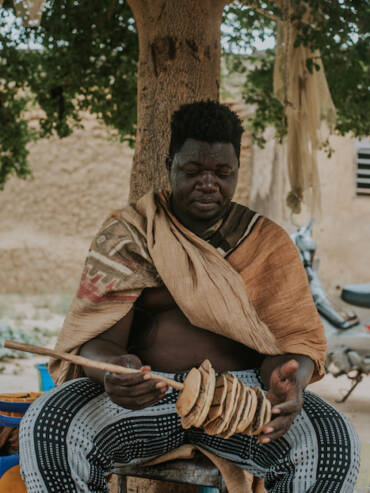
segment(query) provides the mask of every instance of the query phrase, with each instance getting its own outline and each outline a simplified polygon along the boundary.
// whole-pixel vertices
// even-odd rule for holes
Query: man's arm
[[[83,367],[86,376],[98,383],[104,386],[105,390],[113,402],[128,409],[140,409],[152,405],[162,398],[167,390],[167,386],[162,382],[157,382],[151,379],[150,373],[151,369],[149,366],[143,366],[140,358],[133,354],[128,354],[127,350],[130,331],[134,313],[132,308],[120,321],[99,336],[89,341],[82,346],[80,351],[80,355],[88,358],[118,364],[130,368],[135,368],[141,371],[136,374],[119,375],[117,374],[110,374],[102,370]]]
[[[89,341],[82,346],[80,350],[80,355],[92,359],[108,362],[112,362],[123,355],[127,355],[127,349],[131,326],[133,319],[133,309],[131,309],[125,316],[109,329],[97,337]],[[105,371],[84,367],[83,368],[85,375],[103,386],[104,384]]]
[[[294,419],[302,409],[303,401],[303,389],[310,383],[314,368],[314,362],[308,357],[303,355],[293,354],[287,354],[278,356],[266,357],[261,366],[261,377],[264,384],[268,390],[267,396],[273,405],[272,412],[274,416],[271,422],[267,424],[259,438],[259,443],[267,443],[280,437],[288,431]]]

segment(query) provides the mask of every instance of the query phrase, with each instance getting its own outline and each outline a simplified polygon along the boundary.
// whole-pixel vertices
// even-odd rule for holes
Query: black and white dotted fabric
[[[21,422],[20,435],[20,453],[22,474],[29,493],[104,493],[108,493],[106,478],[114,462],[141,463],[174,449],[185,443],[192,443],[230,460],[254,474],[265,479],[266,490],[276,493],[353,493],[359,469],[359,441],[351,425],[338,411],[314,394],[305,391],[304,408],[289,430],[282,438],[266,445],[258,444],[256,438],[237,434],[227,440],[207,435],[200,429],[183,430],[175,408],[178,393],[171,388],[159,403],[143,410],[133,411],[122,408],[113,403],[100,386],[85,377],[64,384],[44,394],[32,404]],[[233,373],[248,386],[261,386],[258,373],[253,370]],[[165,374],[180,381],[184,379],[184,375]]]

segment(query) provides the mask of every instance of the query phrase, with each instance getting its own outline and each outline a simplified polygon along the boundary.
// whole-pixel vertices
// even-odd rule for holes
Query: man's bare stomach
[[[178,307],[166,288],[152,288],[144,290],[136,305],[136,309],[129,345],[129,352],[137,354],[143,363],[151,366],[153,370],[169,372],[178,372],[186,370],[194,366],[199,366],[204,359],[208,358],[215,369],[220,371],[233,370],[239,370],[259,367],[263,359],[261,355],[237,342],[192,325]]]

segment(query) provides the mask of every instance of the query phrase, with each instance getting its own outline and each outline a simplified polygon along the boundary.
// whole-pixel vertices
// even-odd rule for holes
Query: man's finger
[[[140,372],[124,375],[111,373],[105,375],[105,382],[107,382],[111,385],[124,386],[131,386],[136,385],[144,381],[145,373]]]
[[[282,436],[289,430],[287,429],[280,429],[278,430],[273,432],[273,433],[266,435],[261,435],[258,440],[259,443],[266,444],[281,437]]]
[[[267,394],[267,397],[271,402],[273,406],[277,406],[285,402],[292,400],[298,400],[299,390],[297,386],[296,382],[287,380],[283,381],[279,381],[276,382],[272,380],[270,388]]]
[[[286,427],[286,425],[291,423],[292,422],[294,418],[291,416],[280,416],[270,421],[272,422],[268,423],[264,429],[270,429],[273,431],[269,431],[267,434],[277,431]]]
[[[296,360],[292,359],[285,363],[281,366],[278,368],[280,380],[288,380],[292,379],[299,368],[299,364]]]
[[[108,382],[106,385],[106,390],[108,394],[125,396],[130,397],[135,397],[144,395],[149,394],[153,394],[157,390],[161,390],[156,388],[156,381],[146,381],[140,383],[136,385],[131,385],[127,386],[123,385],[110,385]]]
[[[137,403],[144,408],[144,407],[148,407],[153,404],[159,401],[165,394],[158,389],[157,390],[154,394],[139,397],[137,400]]]
[[[301,408],[301,407],[300,403],[296,400],[290,400],[283,403],[275,405],[272,410],[272,414],[287,415],[294,414],[298,414]]]
[[[111,398],[114,403],[118,405],[127,409],[143,409],[152,405],[159,401],[165,394],[165,392],[161,392],[160,389],[156,389],[156,391],[149,394],[147,394],[137,397],[130,397],[119,395],[112,395]]]
[[[287,417],[289,416],[280,416],[266,425],[258,439],[259,443],[269,443],[264,439],[269,439],[268,441],[273,440],[281,436],[286,433],[289,429],[293,420],[293,416]]]

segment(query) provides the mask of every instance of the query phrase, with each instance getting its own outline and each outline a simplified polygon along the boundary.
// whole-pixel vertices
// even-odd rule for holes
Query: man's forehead
[[[182,158],[208,157],[207,156],[216,158],[219,157],[232,159],[236,158],[234,147],[231,143],[219,142],[211,142],[211,143],[188,138],[184,143],[182,147],[179,152]]]

